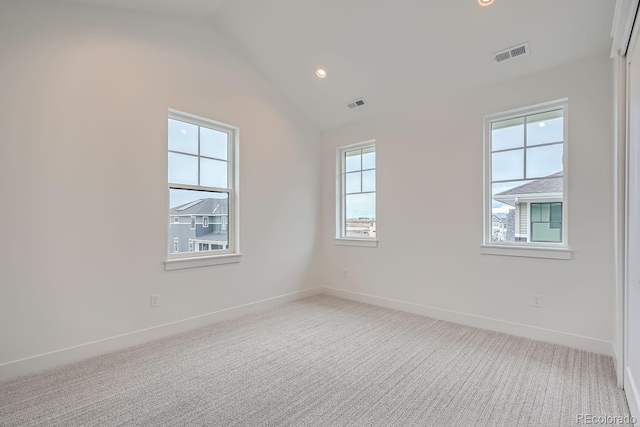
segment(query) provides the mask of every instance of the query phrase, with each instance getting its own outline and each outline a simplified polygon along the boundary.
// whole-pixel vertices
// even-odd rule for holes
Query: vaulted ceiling
[[[128,8],[143,11],[183,15],[203,18],[223,31],[245,55],[322,130],[383,114],[400,105],[432,102],[480,86],[484,86],[596,55],[607,55],[611,47],[610,34],[615,5],[614,0],[496,0],[489,6],[481,7],[476,0],[396,0],[392,1],[346,0],[189,0],[67,0],[80,3]],[[498,64],[493,63],[491,53],[528,41],[532,52],[528,55]],[[361,97],[367,101],[366,107],[347,109],[346,103]],[[314,73],[317,66],[327,67],[328,77],[319,80]]]

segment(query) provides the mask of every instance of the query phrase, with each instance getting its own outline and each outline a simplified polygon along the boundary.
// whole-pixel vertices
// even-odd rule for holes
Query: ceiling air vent
[[[496,63],[507,61],[513,59],[517,57],[526,55],[530,53],[529,42],[523,43],[498,52],[492,54],[492,60]]]
[[[363,106],[365,105],[365,103],[364,99],[360,98],[360,99],[355,100],[348,103],[347,102],[347,106],[351,109]]]

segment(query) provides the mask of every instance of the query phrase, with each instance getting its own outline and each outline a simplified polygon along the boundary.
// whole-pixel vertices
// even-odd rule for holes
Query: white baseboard
[[[537,340],[542,341],[609,356],[613,356],[613,343],[583,336],[516,323],[453,311],[412,303],[328,287],[322,287],[321,290],[323,294],[357,301],[383,307],[453,322]]]
[[[0,364],[0,381],[5,381],[20,376],[118,350],[193,329],[210,324],[260,312],[296,300],[312,296],[321,293],[321,288],[316,287],[221,310],[153,327],[74,346],[22,359]]]
[[[612,345],[612,352],[615,372],[616,374],[616,383],[618,388],[623,389],[624,387],[624,374],[625,376],[624,369],[623,360],[621,356],[620,347],[615,341]]]
[[[633,376],[628,368],[625,371],[625,379],[624,381],[625,385],[624,389],[631,415],[632,416],[640,420],[640,394],[637,387],[635,382]]]

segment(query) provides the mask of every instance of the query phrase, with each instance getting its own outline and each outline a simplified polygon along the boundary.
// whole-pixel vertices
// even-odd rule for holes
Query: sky
[[[526,124],[526,131],[527,149],[524,148],[525,132],[524,121],[513,120],[509,121],[512,126],[495,128],[492,132],[492,151],[501,150],[511,150],[492,153],[491,165],[492,169],[492,181],[515,180],[510,182],[497,183],[492,185],[492,194],[496,194],[532,181],[538,178],[553,174],[563,170],[563,144],[546,145],[540,146],[538,145],[563,141],[563,117],[558,117]],[[492,213],[506,213],[514,207],[493,200],[492,205]]]
[[[524,148],[525,127],[523,121],[511,120],[510,126],[497,128],[492,131],[492,150],[510,150],[492,153],[492,180],[518,180],[512,182],[493,184],[493,194],[521,185],[533,179],[561,171],[563,162],[563,144],[540,146],[536,145],[562,141],[563,137],[563,119],[560,117],[526,124],[527,149]],[[228,184],[227,142],[228,137],[227,133],[169,119],[169,149],[181,153],[169,152],[169,182],[183,184],[225,188]],[[362,169],[375,168],[375,150],[359,149],[345,153],[345,185],[348,193],[345,198],[346,218],[376,218],[375,169],[362,171]],[[227,194],[171,189],[170,194],[170,208],[206,197],[227,198]],[[507,213],[512,207],[493,200],[492,213]],[[375,191],[367,194],[353,194],[361,191]],[[212,158],[197,158],[198,154]]]

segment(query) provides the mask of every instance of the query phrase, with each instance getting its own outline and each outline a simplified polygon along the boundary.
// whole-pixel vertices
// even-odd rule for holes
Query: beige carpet
[[[616,388],[612,358],[572,349],[325,296],[316,296],[289,304],[267,313],[216,324],[183,334],[0,384],[0,426],[339,426],[576,426],[578,414],[629,416],[629,412],[623,392]]]

